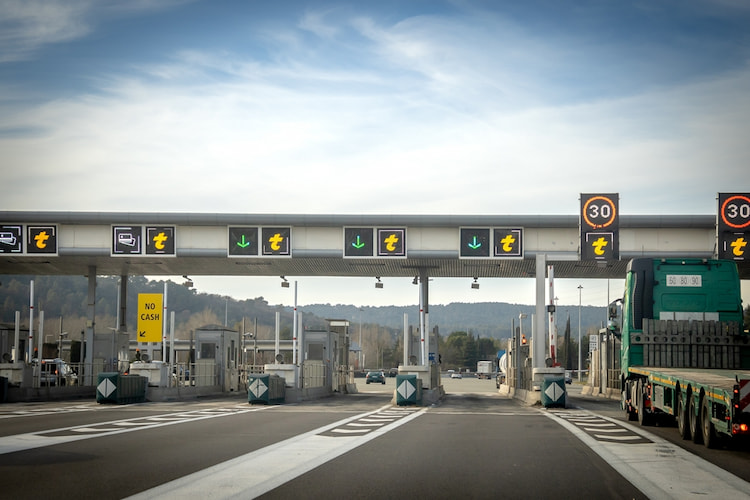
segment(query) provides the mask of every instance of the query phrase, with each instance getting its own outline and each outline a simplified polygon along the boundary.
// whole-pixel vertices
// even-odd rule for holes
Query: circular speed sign
[[[612,225],[617,219],[617,206],[615,202],[611,197],[604,195],[596,195],[589,198],[583,203],[582,210],[582,217],[585,224],[594,229],[598,229],[605,228]]]
[[[720,214],[721,222],[733,230],[749,228],[750,224],[750,196],[742,194],[727,195],[726,199],[721,203],[720,210]]]

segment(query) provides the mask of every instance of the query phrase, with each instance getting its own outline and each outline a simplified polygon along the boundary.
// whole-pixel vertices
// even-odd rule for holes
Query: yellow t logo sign
[[[388,237],[383,240],[386,245],[386,247],[387,251],[392,252],[396,250],[396,244],[399,240],[399,238],[394,234],[390,234]]]
[[[39,232],[34,238],[36,242],[36,247],[40,249],[44,249],[47,245],[46,241],[49,239],[49,235],[44,231]]]
[[[739,257],[744,254],[744,249],[747,245],[747,243],[743,237],[739,237],[729,245],[733,248],[733,254]]]
[[[512,244],[515,243],[516,239],[510,234],[506,235],[503,239],[499,241],[502,243],[502,248],[504,252],[511,252],[513,249]]]
[[[281,233],[276,233],[268,240],[271,244],[271,249],[275,251],[278,251],[281,247],[281,245],[280,245],[284,238],[279,234]]]
[[[163,250],[165,248],[165,244],[164,244],[168,238],[163,231],[154,236],[153,239],[155,248],[159,250]]]
[[[608,244],[608,243],[604,237],[601,237],[592,243],[592,247],[594,248],[594,253],[597,255],[601,256],[605,254],[605,249],[604,249]]]

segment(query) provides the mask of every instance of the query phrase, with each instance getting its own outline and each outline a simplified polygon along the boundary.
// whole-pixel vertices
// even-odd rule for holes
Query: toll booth
[[[305,330],[303,336],[304,340],[303,345],[303,360],[305,368],[303,376],[303,382],[306,387],[326,387],[332,390],[336,389],[332,386],[334,378],[333,375],[336,372],[334,364],[335,348],[337,345],[338,333],[324,330]],[[320,369],[316,369],[319,365]]]
[[[239,357],[240,353],[239,332],[220,325],[206,325],[195,330],[195,374],[194,378],[196,386],[219,385],[225,392],[237,391],[239,383]]]
[[[335,372],[335,376],[332,382],[332,389],[337,392],[344,393],[348,392],[348,384],[353,384],[353,374],[349,362],[349,348],[350,344],[349,329],[349,321],[342,319],[325,319],[328,323],[330,332],[334,334],[332,337],[333,341],[333,348],[332,367]]]

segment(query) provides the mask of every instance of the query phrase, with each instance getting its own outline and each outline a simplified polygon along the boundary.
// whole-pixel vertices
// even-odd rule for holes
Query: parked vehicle
[[[450,374],[450,378],[453,379],[461,379],[462,377],[461,373],[459,372],[454,372]]]
[[[75,385],[77,382],[77,375],[66,362],[59,358],[52,359],[42,359],[40,366],[40,386],[65,385]]]
[[[375,383],[379,383],[386,384],[385,376],[382,371],[369,371],[366,376],[366,384]]]
[[[726,260],[688,259],[634,259],[628,264],[623,298],[609,306],[610,331],[621,338],[621,375],[622,407],[630,419],[648,425],[661,415],[675,418],[681,438],[704,443],[708,448],[717,445],[719,438],[750,437],[750,398],[741,395],[750,392],[750,335],[744,330],[739,278],[736,263]]]

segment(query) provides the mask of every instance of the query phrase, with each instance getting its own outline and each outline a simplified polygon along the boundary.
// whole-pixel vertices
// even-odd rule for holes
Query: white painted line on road
[[[174,420],[154,422],[148,422],[148,418],[140,417],[131,419],[107,422],[96,424],[89,424],[85,426],[74,426],[0,437],[0,455],[25,450],[68,443],[91,438],[124,433],[201,420],[275,408],[279,408],[276,406],[252,408],[235,410],[231,413],[215,413],[211,415],[197,414],[178,420]],[[113,428],[103,426],[119,426]]]
[[[652,442],[624,446],[612,436],[603,436],[604,441],[599,441],[566,419],[549,411],[538,410],[545,415],[557,422],[572,433],[615,469],[626,479],[652,500],[671,499],[704,499],[708,497],[715,498],[750,499],[750,484],[715,465],[665,440],[624,422],[590,413],[592,417],[607,420],[631,431]],[[590,412],[583,410],[576,410],[585,413]]]
[[[640,441],[642,438],[639,436],[631,436],[633,435],[625,436],[619,436],[605,435],[595,434],[594,438],[595,437],[600,439],[604,439],[622,441]]]
[[[134,500],[176,498],[191,498],[214,499],[236,498],[246,499],[255,498],[291,480],[424,414],[429,408],[424,408],[407,414],[403,418],[361,436],[332,437],[320,435],[355,420],[370,416],[378,411],[369,412],[344,419],[211,467],[142,492],[129,498]]]
[[[614,427],[614,426],[606,429],[602,428],[590,428],[587,426],[582,428],[587,431],[598,433],[628,433],[629,431],[623,428]],[[639,436],[633,436],[637,439],[643,439]]]
[[[369,430],[371,429],[345,429],[337,428],[330,431],[334,433],[345,434],[363,434],[371,431]]]

